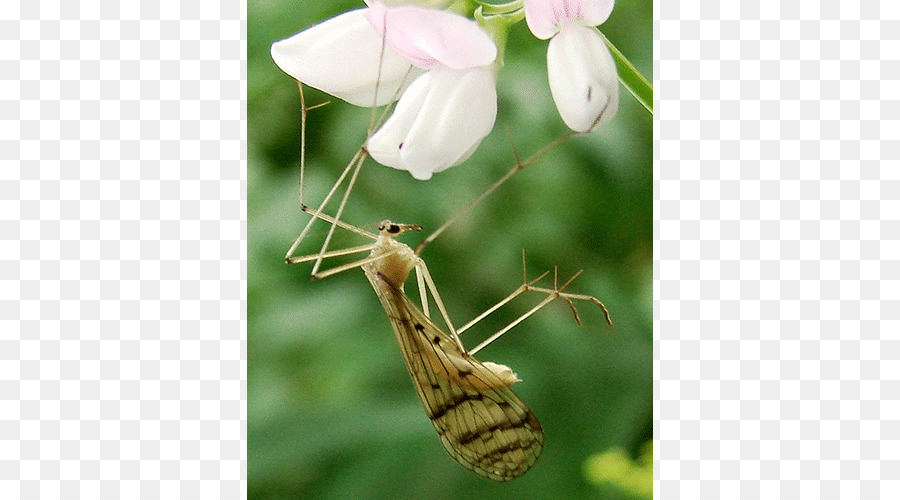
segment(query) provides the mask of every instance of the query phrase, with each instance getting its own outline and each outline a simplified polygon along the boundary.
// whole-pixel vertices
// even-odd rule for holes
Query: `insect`
[[[513,370],[504,365],[476,360],[473,354],[554,299],[564,298],[580,322],[572,300],[589,300],[601,307],[609,323],[609,314],[604,305],[594,297],[562,292],[575,276],[561,286],[554,285],[552,289],[533,286],[548,273],[526,282],[505,299],[459,330],[453,327],[433,280],[424,261],[409,246],[394,239],[404,232],[421,230],[421,226],[383,221],[375,235],[305,207],[307,213],[375,240],[371,244],[299,257],[291,257],[295,244],[287,255],[285,261],[292,264],[357,253],[370,252],[366,258],[312,274],[317,279],[360,266],[371,284],[387,314],[419,397],[446,450],[458,463],[480,475],[498,481],[508,481],[525,473],[535,463],[543,447],[543,429],[533,413],[509,387],[519,380]],[[528,291],[547,293],[546,298],[529,311],[471,351],[464,347],[459,337],[460,333],[517,296]],[[422,304],[421,309],[405,294],[404,285],[411,271],[415,272]],[[449,331],[442,330],[430,317],[427,296],[429,292]]]
[[[577,323],[582,324],[573,300],[591,301],[602,309],[608,324],[612,325],[608,311],[604,304],[592,296],[568,293],[563,291],[580,272],[559,286],[555,272],[553,289],[535,285],[547,272],[530,281],[523,275],[523,284],[505,298],[459,329],[453,326],[436,286],[420,253],[437,236],[469,211],[514,174],[569,137],[563,136],[524,161],[517,161],[515,166],[471,203],[467,209],[456,214],[413,249],[395,238],[406,232],[422,230],[419,225],[382,221],[376,235],[341,220],[341,215],[367,155],[365,146],[361,146],[316,210],[303,204],[305,142],[301,144],[300,196],[302,210],[312,216],[286,254],[285,261],[290,264],[314,261],[311,273],[313,280],[361,267],[386,311],[418,395],[445,448],[458,463],[484,477],[498,481],[508,481],[520,476],[531,468],[543,449],[544,435],[540,423],[531,411],[509,387],[519,379],[509,366],[475,359],[474,354],[555,299],[561,298],[570,306]],[[542,293],[547,296],[528,311],[471,350],[466,349],[460,339],[460,334],[519,295],[530,291]],[[316,220],[326,221],[330,226],[319,253],[302,256],[293,255]],[[334,233],[338,227],[372,240],[369,244],[334,250],[327,249]],[[365,258],[319,271],[324,259],[364,253],[369,252]],[[403,284],[414,270],[421,303],[421,308],[406,295]],[[324,213],[324,208],[346,180],[347,186],[334,216]],[[305,132],[307,112],[317,106],[307,107],[300,84],[301,128]],[[447,330],[433,322],[429,308],[429,293]]]

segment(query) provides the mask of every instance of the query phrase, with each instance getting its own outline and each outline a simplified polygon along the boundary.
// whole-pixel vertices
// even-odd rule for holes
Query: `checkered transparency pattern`
[[[900,487],[900,375],[900,151],[900,5],[895,2],[659,2],[656,28],[657,156],[657,362],[655,368],[657,406],[656,491],[659,498],[719,499],[724,498],[896,498]]]
[[[239,498],[244,490],[244,355],[245,255],[244,94],[244,2],[229,0],[221,2],[5,2],[0,18],[0,191],[2,323],[0,342],[0,498]]]

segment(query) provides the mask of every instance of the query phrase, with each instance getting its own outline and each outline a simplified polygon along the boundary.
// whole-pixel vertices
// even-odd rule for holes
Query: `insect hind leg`
[[[539,292],[547,295],[544,299],[529,310],[500,330],[489,337],[471,350],[468,354],[474,354],[507,332],[557,298],[562,298],[570,308],[578,325],[583,326],[574,302],[576,300],[583,300],[591,302],[601,308],[608,324],[613,326],[608,310],[604,304],[593,296],[564,292],[565,288],[580,275],[582,271],[577,272],[560,286],[556,269],[554,267],[554,283],[552,289],[533,285],[546,276],[550,271],[545,272],[533,280],[528,281],[525,269],[525,256],[523,250],[523,284],[504,299],[456,331],[461,333],[518,296],[528,292]]]

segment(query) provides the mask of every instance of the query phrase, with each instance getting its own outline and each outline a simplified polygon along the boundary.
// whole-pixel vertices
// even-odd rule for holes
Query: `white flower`
[[[392,102],[422,71],[414,67],[405,59],[389,48],[385,47],[382,61],[382,37],[373,28],[365,16],[366,9],[358,9],[337,16],[272,45],[271,52],[274,61],[282,70],[303,83],[333,95],[357,106],[379,106]]]
[[[608,121],[615,115],[618,107],[618,78],[615,63],[601,36],[593,26],[599,25],[607,19],[613,7],[613,0],[524,0],[526,21],[533,34],[542,40],[553,37],[548,46],[547,60],[549,84],[553,98],[561,117],[569,128],[581,132],[587,132]]]
[[[371,1],[367,17],[392,49],[418,67],[430,70],[416,79],[404,93],[392,115],[369,139],[367,148],[372,158],[384,165],[408,171],[417,179],[427,180],[435,173],[460,163],[469,157],[493,127],[497,109],[496,86],[492,64],[498,52],[492,40],[475,22],[453,13],[410,6],[387,8],[379,2]]]

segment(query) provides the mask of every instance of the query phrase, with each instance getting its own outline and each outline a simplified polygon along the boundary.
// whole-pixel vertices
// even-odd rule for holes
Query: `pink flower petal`
[[[455,69],[462,69],[491,64],[496,59],[497,49],[492,40],[475,22],[457,14],[445,11],[409,6],[387,8],[379,1],[371,1],[366,16],[376,31],[384,36],[387,43],[392,49],[420,68],[427,69],[440,65]]]
[[[566,20],[579,19],[587,26],[596,26],[606,21],[614,7],[614,0],[524,0],[526,21],[534,36],[540,39],[548,39],[559,31],[559,23]]]

